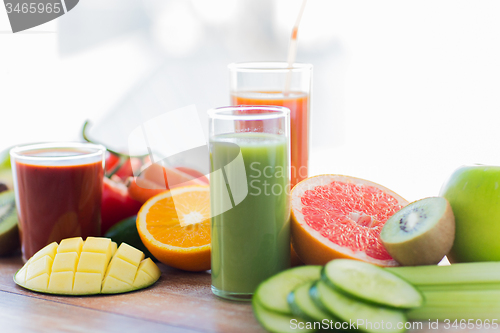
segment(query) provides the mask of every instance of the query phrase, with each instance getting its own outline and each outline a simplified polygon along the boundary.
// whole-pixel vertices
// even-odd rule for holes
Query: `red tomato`
[[[118,162],[119,164],[119,157],[116,155],[112,153],[108,152],[106,152],[105,166],[105,170],[107,174],[108,173],[114,169],[117,165]]]
[[[183,167],[178,167],[174,169],[169,168],[165,168],[158,164],[154,164],[143,170],[143,171],[140,177],[130,177],[127,182],[128,192],[131,197],[136,200],[143,203],[145,202],[157,194],[179,186],[200,185],[208,185],[209,183],[207,178],[201,173],[195,170]],[[165,178],[167,178],[171,185],[165,183]]]
[[[127,159],[120,169],[114,174],[119,177],[123,180],[127,179],[129,177],[134,176],[134,170],[139,170],[142,165],[141,159],[137,158],[132,158],[134,157]]]
[[[137,214],[142,205],[143,204],[131,198],[128,193],[127,188],[123,183],[112,180],[104,176],[101,209],[101,218],[102,222],[101,227],[101,234],[103,234],[112,226],[118,222],[126,218]]]
[[[144,203],[152,197],[160,193],[167,191],[166,186],[161,186],[156,183],[144,178],[140,177],[135,178],[131,176],[128,180],[128,193],[130,197],[140,202]]]
[[[126,159],[118,170],[114,172],[114,174],[124,180],[129,177],[134,176],[134,170],[139,170],[142,165],[142,161],[138,158],[132,157]],[[105,163],[105,167],[107,175],[111,172],[117,167],[120,162],[120,157],[113,153],[107,152],[106,162]]]
[[[205,175],[198,171],[190,168],[184,167],[178,167],[174,168],[193,177],[207,184],[209,184],[209,182]]]

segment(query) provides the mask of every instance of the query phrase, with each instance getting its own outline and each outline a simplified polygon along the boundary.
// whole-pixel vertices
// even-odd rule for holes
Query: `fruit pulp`
[[[323,265],[333,259],[344,258],[361,260],[382,266],[394,266],[398,263],[388,254],[380,240],[380,232],[387,219],[404,206],[408,204],[406,200],[394,192],[376,183],[353,177],[338,175],[321,175],[309,178],[294,186],[291,195],[292,210],[291,221],[291,230],[293,247],[302,261],[306,264]]]
[[[92,163],[76,165],[40,165],[28,164],[16,161],[15,166],[18,192],[17,205],[23,258],[25,262],[39,250],[48,244],[60,241],[65,238],[80,236],[84,238],[88,236],[98,236],[100,232],[101,216],[100,218],[103,181],[103,161]],[[70,155],[78,155],[78,152],[71,152],[66,154],[58,152],[57,154]],[[48,156],[46,151],[39,156]],[[37,155],[35,152],[29,155]]]
[[[142,241],[151,253],[161,262],[172,267],[189,271],[205,271],[210,269],[210,193],[209,186],[192,186],[178,187],[156,195],[145,203],[137,216],[137,230]]]
[[[291,92],[286,95],[282,92],[278,91],[261,91],[257,92],[238,92],[231,95],[231,105],[266,105],[283,106],[290,109],[290,130],[291,172],[291,187],[308,177],[309,135],[308,136],[309,121],[310,99],[308,94],[301,92]]]
[[[315,187],[314,190],[306,191],[302,199],[303,206],[302,212],[308,225],[319,232],[335,244],[347,247],[354,251],[365,251],[368,256],[381,260],[392,259],[381,243],[379,234],[386,220],[401,208],[398,202],[388,194],[379,189],[369,186],[363,186],[335,181],[328,185]]]
[[[263,280],[289,267],[290,263],[290,238],[288,194],[289,188],[288,161],[288,152],[286,139],[278,135],[263,133],[232,133],[212,137],[210,141],[211,163],[211,178],[210,182],[212,218],[211,222],[212,266],[212,284],[214,292],[220,296],[244,295],[240,298],[248,298]],[[223,205],[227,204],[228,192],[231,197],[230,208],[217,215]],[[234,162],[237,155],[242,157],[243,165]],[[222,168],[223,172],[214,172]]]

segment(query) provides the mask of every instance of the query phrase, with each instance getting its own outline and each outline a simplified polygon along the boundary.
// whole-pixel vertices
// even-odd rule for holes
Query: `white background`
[[[399,0],[309,0],[299,32],[298,61],[314,64],[311,174],[338,173],[369,179],[390,188],[409,200],[438,194],[441,185],[457,166],[471,163],[500,164],[500,1],[470,0],[403,1]],[[112,133],[120,128],[111,120],[123,118],[132,97],[161,80],[167,99],[167,109],[196,103],[203,122],[206,109],[229,104],[227,64],[234,61],[269,60],[286,60],[287,41],[301,1],[279,0],[195,0],[191,1],[83,0],[72,11],[57,20],[21,33],[12,34],[4,7],[0,7],[0,149],[23,143],[41,141],[80,140],[81,125],[88,118]]]

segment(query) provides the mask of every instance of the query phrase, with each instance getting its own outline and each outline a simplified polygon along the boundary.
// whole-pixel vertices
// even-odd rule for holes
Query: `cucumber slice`
[[[288,294],[300,285],[306,282],[313,281],[320,279],[322,266],[301,266],[299,267],[289,269],[271,277],[260,284],[257,289],[253,297],[257,299],[262,306],[269,310],[283,314],[292,315],[292,311],[287,301]]]
[[[314,332],[318,329],[313,328],[315,323],[307,322],[299,318],[287,315],[277,313],[267,310],[261,305],[259,303],[256,298],[252,298],[252,303],[255,315],[260,324],[267,330],[271,332],[282,333],[289,333],[300,332],[304,333],[309,332]]]
[[[298,317],[307,319],[311,321],[320,322],[326,318],[329,322],[331,321],[336,322],[336,319],[334,318],[327,312],[322,308],[317,305],[311,298],[309,291],[316,281],[303,284],[298,287],[288,295],[288,302],[292,310],[292,314]]]
[[[360,261],[344,259],[330,261],[324,268],[322,272],[322,280],[327,283],[330,287],[336,288],[341,292],[353,297],[380,305],[404,309],[415,308],[422,306],[423,300],[423,296],[415,287],[398,276],[377,266]]]
[[[349,324],[349,328],[353,327],[363,332],[372,333],[398,333],[406,331],[404,327],[407,320],[403,311],[401,310],[386,308],[358,301],[343,294],[335,290],[322,281],[318,281],[310,290],[311,298],[320,306],[324,306],[329,312],[340,320]]]

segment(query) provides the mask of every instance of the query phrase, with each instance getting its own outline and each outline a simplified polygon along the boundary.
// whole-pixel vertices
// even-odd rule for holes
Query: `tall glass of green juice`
[[[212,257],[212,290],[215,295],[234,300],[250,300],[259,283],[271,276],[289,267],[290,255],[289,197],[290,187],[289,168],[290,164],[289,143],[289,109],[283,107],[267,106],[241,106],[217,108],[209,111],[211,168],[210,181],[210,192],[212,219],[211,223]]]

